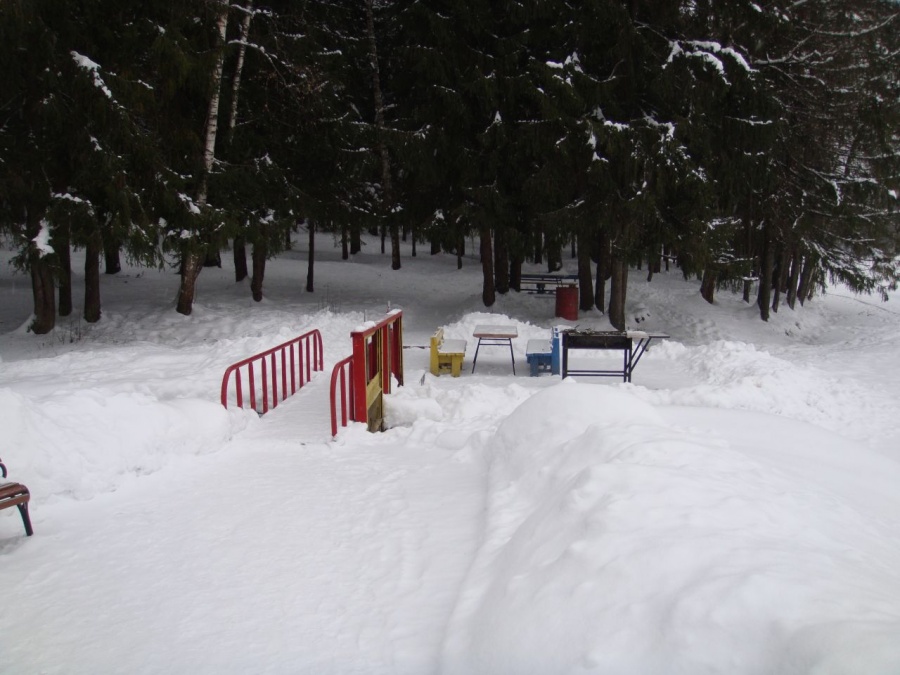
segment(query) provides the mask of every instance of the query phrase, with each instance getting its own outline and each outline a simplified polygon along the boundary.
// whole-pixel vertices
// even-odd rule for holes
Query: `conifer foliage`
[[[614,325],[624,327],[628,268],[646,264],[649,278],[666,262],[701,280],[700,292],[710,303],[723,286],[755,298],[761,316],[805,302],[828,281],[838,280],[859,291],[886,293],[896,287],[900,172],[900,5],[889,0],[730,1],[562,0],[468,3],[445,0],[358,0],[354,2],[98,0],[4,0],[0,10],[0,229],[19,249],[18,264],[31,275],[35,304],[34,333],[48,332],[73,307],[69,251],[74,247],[85,250],[83,318],[100,320],[100,257],[122,252],[135,262],[178,267],[178,312],[191,313],[197,276],[227,245],[233,246],[237,281],[247,276],[245,246],[252,246],[251,295],[262,299],[266,258],[281,250],[298,227],[335,231],[350,254],[359,251],[361,229],[379,230],[391,243],[389,265],[400,270],[400,235],[455,253],[461,265],[468,236],[478,236],[484,276],[483,303],[516,289],[523,263],[530,261],[558,270],[568,249],[577,258],[582,308],[606,311]],[[313,290],[311,250],[306,289]]]

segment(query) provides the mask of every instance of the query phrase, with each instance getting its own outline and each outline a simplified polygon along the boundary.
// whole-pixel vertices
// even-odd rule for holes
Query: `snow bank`
[[[448,633],[442,660],[446,673],[568,673],[588,671],[626,673],[685,672],[894,673],[900,658],[900,573],[885,561],[898,560],[900,545],[885,524],[860,513],[824,491],[812,490],[715,439],[697,437],[664,423],[658,412],[623,389],[564,382],[533,395],[501,424],[492,442],[487,521],[483,542],[463,587]]]
[[[745,342],[717,340],[709,344],[689,348],[672,340],[658,344],[644,357],[647,363],[662,359],[685,369],[688,380],[681,386],[666,390],[636,392],[642,399],[656,404],[693,406],[763,412],[808,422],[857,438],[869,438],[880,433],[893,424],[893,402],[885,397],[880,398],[858,381],[807,363],[797,363]]]
[[[42,503],[61,497],[88,499],[100,493],[111,491],[137,476],[156,471],[181,456],[190,456],[219,450],[235,431],[245,427],[255,414],[244,411],[226,411],[221,405],[196,399],[183,399],[161,402],[143,393],[114,393],[97,388],[78,391],[63,391],[40,400],[0,388],[0,408],[5,412],[4,458],[15,476],[27,483],[32,492],[41,496]]]

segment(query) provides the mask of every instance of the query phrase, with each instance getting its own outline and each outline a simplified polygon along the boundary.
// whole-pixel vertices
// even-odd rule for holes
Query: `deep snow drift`
[[[0,673],[428,673],[895,673],[900,671],[900,384],[896,383],[899,317],[892,306],[837,289],[794,312],[785,307],[765,325],[739,299],[723,293],[711,307],[676,273],[630,279],[628,310],[634,326],[671,333],[642,359],[633,382],[527,377],[524,344],[558,324],[550,299],[510,293],[488,311],[480,304],[480,268],[442,256],[407,258],[395,273],[380,254],[362,254],[342,262],[321,237],[314,295],[302,292],[304,251],[288,252],[269,263],[265,301],[254,304],[228,269],[203,271],[193,316],[173,312],[176,279],[170,271],[134,270],[103,279],[104,319],[93,327],[68,319],[49,337],[26,334],[31,289],[25,277],[0,268],[0,453],[14,478],[31,487],[35,537],[25,539],[15,509],[0,511]],[[350,353],[349,330],[390,307],[404,308],[406,383],[388,400],[389,431],[372,435],[356,424],[330,439],[327,393],[331,365]],[[313,328],[324,334],[326,372],[263,418],[218,405],[218,384],[227,365]],[[462,378],[427,375],[427,338],[438,327],[469,344]],[[516,322],[516,377],[503,350],[482,351],[472,376],[476,323]],[[577,325],[608,329],[605,318],[591,311]]]

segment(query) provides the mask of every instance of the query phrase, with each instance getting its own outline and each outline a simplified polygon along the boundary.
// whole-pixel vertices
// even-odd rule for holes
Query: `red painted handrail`
[[[349,421],[358,421],[355,416],[354,399],[354,389],[351,385],[353,380],[354,358],[352,355],[335,364],[332,373],[330,389],[331,413],[331,424],[332,436],[336,436],[338,431],[337,405],[338,399],[336,395],[338,382],[340,383],[340,394],[341,426],[346,427]]]
[[[323,370],[323,351],[321,333],[317,330],[313,330],[289,341],[229,366],[223,375],[221,389],[221,402],[224,407],[228,407],[229,383],[234,373],[236,406],[243,408],[244,399],[243,374],[246,378],[251,408],[264,415],[270,408],[270,395],[273,410],[282,401],[293,394],[311,379],[313,372]],[[256,380],[256,363],[260,368],[261,383],[258,388]],[[257,393],[261,394],[261,411],[257,406]]]
[[[402,339],[402,310],[392,310],[382,320],[351,332],[352,355],[334,366],[331,384],[331,405],[332,435],[337,435],[337,384],[340,380],[341,390],[342,426],[346,426],[348,420],[370,423],[369,416],[369,402],[367,398],[367,383],[381,372],[381,393],[390,394],[392,386],[391,377],[395,377],[399,385],[403,385]],[[377,335],[382,348],[380,364],[375,357],[378,353],[377,345],[369,339]]]

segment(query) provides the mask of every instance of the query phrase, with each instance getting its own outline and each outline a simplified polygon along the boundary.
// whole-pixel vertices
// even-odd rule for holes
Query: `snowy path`
[[[483,466],[455,460],[453,451],[386,443],[345,450],[344,446],[271,440],[303,435],[305,417],[286,405],[217,454],[147,476],[124,489],[83,502],[59,503],[39,509],[40,538],[4,540],[3,559],[4,588],[4,605],[18,610],[0,614],[0,652],[16,672],[67,673],[73,660],[81,673],[231,672],[412,673],[434,671],[443,628],[476,545],[483,495]],[[47,554],[65,550],[65,559]]]
[[[146,270],[104,279],[104,321],[89,327],[72,319],[53,335],[37,338],[21,329],[23,302],[0,303],[0,436],[0,456],[32,491],[36,536],[25,539],[15,512],[0,515],[0,673],[337,673],[658,672],[898,673],[900,485],[896,339],[900,317],[891,304],[834,294],[761,323],[755,308],[724,292],[709,306],[680,274],[658,275],[650,285],[636,272],[629,286],[628,314],[641,327],[673,334],[647,352],[630,385],[605,380],[577,390],[550,377],[526,377],[523,345],[559,322],[548,299],[511,293],[486,312],[480,300],[480,271],[470,259],[460,271],[451,257],[410,259],[396,275],[375,254],[317,265],[318,294],[298,291],[299,251],[270,261],[265,301],[253,304],[227,270],[207,269],[192,317],[172,312],[172,272]],[[328,394],[331,365],[349,353],[349,332],[389,306],[403,306],[406,384],[389,399],[390,431],[371,435],[356,426],[330,437]],[[322,329],[326,371],[266,417],[221,408],[217,391],[226,365],[314,328]],[[496,321],[517,323],[516,377],[505,354],[487,352],[460,378],[426,377],[428,336],[440,325],[449,337],[468,339],[471,364],[474,325]],[[606,318],[593,311],[580,317],[579,326],[605,328]],[[17,291],[0,273],[0,294]]]

